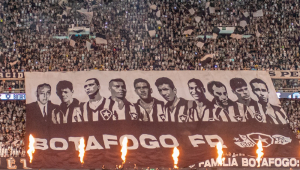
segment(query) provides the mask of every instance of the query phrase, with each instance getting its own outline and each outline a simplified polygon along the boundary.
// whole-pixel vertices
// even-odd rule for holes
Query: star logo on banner
[[[130,114],[132,118],[132,120],[137,120],[138,116],[137,117],[137,113],[130,113]]]
[[[112,112],[107,109],[104,109],[100,112],[104,120],[109,120],[111,118],[112,114]]]
[[[187,116],[186,115],[183,115],[179,116],[179,117],[182,122],[185,122],[187,118]]]
[[[274,143],[274,138],[273,140],[272,136],[266,134],[260,133],[251,133],[246,135],[250,141],[251,140],[254,143],[252,144],[257,144],[259,140],[262,142],[263,147],[268,147],[272,144]]]
[[[243,119],[243,117],[239,115],[233,117],[239,122],[241,122]]]
[[[259,135],[258,139],[254,139],[256,140],[260,140],[260,141],[265,143],[268,144],[267,139],[265,138],[263,138]]]

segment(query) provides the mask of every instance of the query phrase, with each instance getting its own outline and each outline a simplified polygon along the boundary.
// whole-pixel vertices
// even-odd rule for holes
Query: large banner
[[[122,164],[121,155],[121,142],[126,136],[129,140],[125,166],[133,167],[135,163],[137,167],[173,167],[172,151],[177,146],[180,152],[178,167],[185,167],[192,166],[208,167],[206,159],[212,166],[217,156],[216,144],[221,141],[225,155],[233,155],[232,153],[248,157],[256,157],[256,143],[260,140],[263,145],[265,157],[277,158],[281,160],[293,157],[298,157],[299,149],[299,143],[290,129],[287,115],[281,107],[270,77],[266,71],[211,71],[201,72],[193,71],[133,72],[106,72],[91,71],[87,72],[69,72],[25,73],[26,79],[27,115],[26,140],[31,133],[36,140],[32,163],[27,163],[27,167],[38,168],[85,168],[114,167]],[[85,138],[86,150],[83,165],[79,159],[78,145],[81,137]],[[246,165],[231,162],[232,167]],[[252,158],[248,164],[253,165]],[[291,164],[295,164],[293,159]]]

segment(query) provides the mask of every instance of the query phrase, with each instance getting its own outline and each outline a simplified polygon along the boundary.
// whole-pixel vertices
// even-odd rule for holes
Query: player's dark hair
[[[216,88],[225,87],[226,92],[227,91],[226,86],[222,83],[218,81],[212,81],[208,83],[207,88],[210,94],[213,95],[213,86],[214,86],[218,87]]]
[[[233,91],[234,91],[238,88],[240,88],[246,86],[247,86],[247,84],[244,79],[240,78],[234,78],[230,80],[230,85]]]
[[[201,80],[193,78],[194,79],[190,79],[187,84],[189,85],[190,83],[194,82],[199,89],[200,89],[204,94],[205,90],[203,83],[202,84]]]
[[[73,86],[71,82],[70,81],[62,80],[64,81],[59,81],[56,87],[56,91],[59,92],[63,89],[67,89],[66,88],[70,89],[70,91],[73,91]]]
[[[110,80],[109,84],[110,86],[111,82],[122,82],[125,86],[125,81],[122,79],[120,78],[116,78],[118,79],[114,79]]]
[[[37,87],[37,91],[38,93],[38,89],[44,87],[49,87],[51,93],[51,86],[49,84],[45,83],[42,84],[38,85]]]
[[[160,77],[162,78],[158,78],[155,83],[155,84],[157,87],[164,84],[168,84],[172,90],[173,89],[175,88],[175,87],[171,79],[170,79],[166,77]]]
[[[252,84],[256,83],[260,83],[265,85],[267,90],[268,91],[269,91],[268,88],[267,84],[262,80],[257,78],[254,79],[250,81],[250,85],[252,89],[253,92],[254,90],[254,85]]]
[[[97,80],[99,79],[93,78],[89,78],[91,79],[87,79],[86,82],[90,80],[94,80],[95,81],[96,85],[100,85],[99,81]]]
[[[140,78],[136,79],[134,81],[134,87],[135,89],[135,85],[138,83],[142,83],[140,82],[145,83],[146,83],[148,88],[150,88],[150,85],[148,81],[144,79]]]

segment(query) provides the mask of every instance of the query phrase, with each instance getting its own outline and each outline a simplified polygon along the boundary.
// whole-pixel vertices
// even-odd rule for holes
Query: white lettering
[[[211,166],[214,167],[218,166],[218,162],[216,161],[214,160],[216,159],[211,158]]]
[[[32,169],[27,167],[26,159],[25,158],[21,158],[20,161],[20,163],[24,164],[23,165],[23,169]]]
[[[242,166],[248,167],[246,166],[248,166],[248,159],[246,158],[242,158]]]
[[[230,165],[226,164],[226,158],[223,162],[223,166],[226,167]]]
[[[289,167],[289,159],[287,158],[283,158],[282,161],[282,166],[285,167]]]
[[[269,158],[269,166],[271,167],[272,164],[274,164],[274,158]]]
[[[108,135],[104,134],[103,137],[104,145],[106,149],[110,149],[110,145],[118,145],[117,138],[117,136],[113,135]]]
[[[254,158],[250,158],[249,161],[249,166],[251,167],[255,167],[256,165],[256,160]]]
[[[262,160],[261,167],[264,166],[268,167],[268,163],[267,158],[263,158]]]
[[[217,135],[205,135],[205,138],[207,142],[210,146],[211,147],[216,147],[217,143],[220,142],[222,143],[223,147],[223,148],[227,148],[226,144],[225,146],[224,143],[221,137]],[[212,140],[218,140],[214,142]]]
[[[18,73],[18,78],[23,78],[23,73]]]
[[[122,146],[122,142],[124,138],[125,137],[126,137],[133,142],[133,145],[131,146],[127,146],[128,151],[129,150],[133,150],[138,148],[139,147],[139,143],[137,139],[132,135],[124,135],[120,137],[120,143]]]
[[[61,138],[52,138],[50,141],[50,148],[54,150],[67,150],[68,146],[68,143],[65,139]],[[62,147],[56,147],[56,143],[58,142],[62,144]]]
[[[76,152],[77,150],[78,152],[78,148],[80,140],[82,137],[70,137],[68,139],[70,142],[74,142]]]
[[[140,141],[141,146],[148,149],[152,149],[159,148],[160,146],[157,140],[153,135],[143,134],[142,134],[139,139]],[[145,140],[147,139],[150,139],[149,144],[150,145],[147,145]]]
[[[11,73],[6,73],[5,76],[5,78],[11,78]]]
[[[281,167],[282,163],[281,162],[281,158],[276,158],[275,161],[275,166],[277,167]]]
[[[89,150],[104,149],[99,143],[96,139],[95,136],[89,136],[87,143],[86,150],[88,151]]]
[[[291,158],[290,161],[290,167],[296,167],[297,163],[297,160],[295,158]]]
[[[231,166],[238,166],[236,158],[233,158],[232,163],[231,161]]]
[[[205,140],[204,142],[203,137],[202,135],[192,135],[194,136],[189,136],[189,139],[191,143],[193,146],[194,147],[199,147],[198,144],[205,144]]]
[[[211,167],[210,161],[208,160],[206,160],[205,163],[204,167]]]
[[[204,162],[200,162],[198,165],[199,167],[203,166],[201,165],[204,164]]]
[[[174,136],[170,135],[161,135],[159,139],[160,142],[163,147],[168,148],[173,148],[179,146],[179,144],[177,140]],[[166,143],[166,139],[171,139],[173,143],[174,144],[170,144],[170,145]]]
[[[33,138],[35,139],[34,148],[36,149],[43,150],[47,150],[49,148],[47,144],[47,140],[45,139],[37,138]]]
[[[11,157],[11,158],[6,159],[7,163],[7,169],[17,169],[17,166],[15,164],[15,159]]]

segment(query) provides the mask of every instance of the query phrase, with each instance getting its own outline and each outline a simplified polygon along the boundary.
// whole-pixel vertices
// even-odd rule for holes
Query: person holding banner
[[[80,103],[80,114],[78,115],[82,115],[82,119],[84,122],[93,121],[99,121],[99,113],[100,115],[100,119],[105,121],[112,120],[112,113],[111,108],[112,110],[112,105],[110,104],[110,100],[108,100],[104,97],[100,95],[100,84],[97,78],[90,78],[85,81],[84,89],[89,98],[89,101],[87,102]]]
[[[280,106],[276,106],[269,103],[269,90],[267,85],[263,80],[256,78],[250,81],[250,85],[252,89],[252,92],[256,95],[259,100],[258,101],[258,105],[260,112],[265,114],[266,119],[265,119],[267,123],[276,124],[285,124],[289,123],[288,119],[284,111]]]
[[[206,121],[213,116],[213,117],[215,121],[232,122],[246,122],[246,116],[245,116],[247,111],[241,110],[239,109],[238,104],[229,99],[226,87],[224,84],[218,81],[212,81],[208,83],[207,88],[211,95],[215,97],[212,101],[212,105],[213,104],[212,110],[206,110],[204,114],[204,118],[206,118],[202,121]]]
[[[205,93],[206,91],[202,82],[201,81],[201,80],[193,78],[194,79],[190,79],[188,82],[189,91],[191,95],[195,100],[196,101],[192,102],[193,105],[191,109],[190,110],[190,119],[192,119],[194,121],[200,121],[203,119],[204,111],[211,108],[211,102],[206,98]],[[211,117],[211,120],[213,120],[213,117]]]
[[[188,122],[189,120],[189,112],[188,101],[182,98],[178,98],[176,94],[177,93],[177,89],[175,87],[173,81],[166,77],[162,77],[158,79],[157,79],[155,83],[157,87],[160,94],[167,102],[165,106],[165,117],[162,117],[162,119],[171,122]]]
[[[240,110],[247,110],[246,114],[247,112],[246,118],[250,120],[251,119],[257,119],[255,120],[259,122],[263,122],[265,121],[265,117],[264,114],[260,113],[259,109],[258,108],[257,102],[250,97],[250,92],[244,79],[240,78],[234,78],[230,80],[230,85],[233,93],[237,96],[238,100],[236,102],[238,105]]]
[[[134,104],[136,108],[137,112],[139,116],[139,120],[149,122],[161,122],[165,121],[161,118],[165,117],[164,112],[164,102],[160,101],[155,98],[151,96],[152,90],[148,81],[144,79],[140,78],[134,80],[134,86],[136,94],[141,98]]]
[[[73,88],[73,84],[69,81],[63,80],[64,81],[59,81],[56,87],[56,92],[62,103],[60,104],[59,108],[53,111],[53,119],[52,119],[54,124],[60,124],[69,123],[80,122],[81,120],[81,115],[79,115],[80,113],[78,111],[79,105],[79,101],[75,98],[72,97],[74,92]]]
[[[109,90],[111,93],[111,97],[109,98],[112,106],[113,116],[113,120],[137,120],[139,119],[134,105],[129,102],[125,97],[126,97],[126,91],[127,93],[125,81],[123,79],[117,78],[119,79],[114,79],[110,80],[109,85]]]

